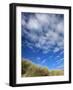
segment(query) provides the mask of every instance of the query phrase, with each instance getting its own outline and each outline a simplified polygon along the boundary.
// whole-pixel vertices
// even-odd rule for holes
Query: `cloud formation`
[[[34,13],[30,14],[30,12],[28,17],[27,15],[22,13],[22,21],[21,19],[22,23],[22,27],[23,27],[22,31],[22,35],[26,35],[26,38],[29,39],[30,42],[26,43],[28,44],[26,45],[31,44],[32,48],[33,46],[33,45],[37,48],[41,49],[43,52],[43,53],[47,53],[48,52],[52,49],[53,49],[53,52],[57,52],[62,49],[64,48],[64,40],[63,42],[64,38],[64,21],[63,17],[64,19],[63,15],[55,14],[36,14],[38,13],[32,14]]]
[[[39,63],[37,64],[41,63],[41,65],[46,65],[52,67],[53,64],[56,68],[64,68],[64,64],[63,66],[64,62],[64,15],[62,14],[54,14],[44,13],[46,14],[42,13],[23,13],[22,11],[21,23],[22,29],[21,33],[22,31],[22,46],[24,47],[26,46],[31,49],[33,53],[32,54],[34,53],[35,55],[34,54],[34,59],[32,60],[36,60],[35,59],[37,60],[33,62],[35,62]],[[40,54],[40,50],[43,53],[43,54]],[[44,58],[42,55],[44,54]],[[35,53],[39,52],[38,53],[38,54]],[[49,53],[51,52],[52,54]],[[47,55],[48,53],[48,57]],[[51,66],[50,64],[51,62]]]

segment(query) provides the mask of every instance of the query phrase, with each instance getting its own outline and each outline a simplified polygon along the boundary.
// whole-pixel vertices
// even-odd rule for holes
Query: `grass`
[[[24,77],[32,77],[45,76],[60,76],[64,75],[64,71],[62,70],[50,70],[46,67],[42,67],[38,65],[34,64],[30,61],[26,60],[22,60],[21,67],[22,65],[21,70],[21,76]]]

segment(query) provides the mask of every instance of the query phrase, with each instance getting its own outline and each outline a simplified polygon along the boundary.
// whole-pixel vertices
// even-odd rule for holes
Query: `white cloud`
[[[51,50],[43,50],[44,55],[45,54],[49,52]]]
[[[64,46],[64,41],[58,41],[57,44],[59,47]]]
[[[64,65],[62,64],[56,67],[59,69],[64,69]]]
[[[41,60],[41,58],[39,57],[37,57],[37,60]]]
[[[63,58],[60,59],[55,62],[62,61],[65,59]]]
[[[27,24],[27,28],[30,30],[36,30],[40,28],[40,25],[36,18],[31,16]]]
[[[21,20],[23,21],[22,22],[22,25],[26,25],[26,28],[29,29],[30,32],[27,32],[27,30],[25,30],[22,32],[26,34],[26,37],[30,38],[28,39],[32,41],[33,44],[34,42],[35,47],[36,47],[43,50],[43,53],[47,53],[49,50],[50,52],[50,50],[53,46],[57,44],[57,45],[58,46],[54,47],[54,51],[52,52],[56,52],[59,51],[59,50],[64,48],[64,39],[63,41],[64,37],[60,36],[59,33],[64,33],[64,21],[63,20],[59,20],[56,15],[52,14],[34,14],[33,16],[32,14],[28,20],[29,21],[25,23],[25,21],[22,20],[24,20],[26,19]]]
[[[59,55],[57,56],[55,57],[58,58],[61,56]]]
[[[62,58],[56,61],[57,64],[61,64],[64,60],[64,58]]]
[[[46,14],[41,14],[43,15],[39,14],[35,14],[36,19],[37,19],[41,26],[48,24],[49,26],[50,22],[49,23],[50,20],[50,15]]]
[[[42,62],[43,65],[46,61],[46,60],[45,58]]]
[[[58,22],[57,29],[57,30],[59,33],[63,33],[64,31],[64,22],[62,20],[59,24]]]
[[[64,53],[64,52],[63,50],[60,54],[60,55]]]
[[[22,26],[25,26],[26,24],[25,20],[22,19],[21,22]]]
[[[54,53],[59,51],[59,48],[57,46],[53,51]]]

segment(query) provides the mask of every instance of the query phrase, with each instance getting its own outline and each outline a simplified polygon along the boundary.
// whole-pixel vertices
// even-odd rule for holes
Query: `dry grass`
[[[21,66],[22,66],[21,70],[22,74],[21,72],[22,77],[32,77],[45,76],[57,76],[64,75],[64,71],[62,70],[50,70],[46,67],[42,67],[35,64],[31,64],[33,63],[27,60],[22,60]]]

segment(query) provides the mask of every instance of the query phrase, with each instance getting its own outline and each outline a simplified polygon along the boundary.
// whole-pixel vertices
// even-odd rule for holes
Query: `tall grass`
[[[22,77],[32,77],[45,76],[55,76],[64,75],[64,71],[62,70],[50,70],[46,67],[42,67],[32,63],[33,62],[31,62],[27,60],[22,60],[21,67],[22,65],[21,70],[22,74],[21,72]]]

